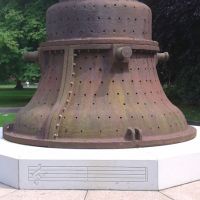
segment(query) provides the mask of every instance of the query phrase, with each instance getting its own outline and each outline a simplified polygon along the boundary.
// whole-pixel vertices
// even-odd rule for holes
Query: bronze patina
[[[4,138],[10,141],[18,143],[39,146],[65,148],[123,148],[142,147],[177,143],[189,140],[195,137],[197,131],[188,125],[182,112],[168,100],[161,86],[156,67],[158,62],[168,60],[168,53],[159,53],[158,43],[152,40],[152,13],[148,6],[135,0],[62,0],[48,9],[47,14],[47,29],[48,41],[41,44],[37,52],[26,53],[25,58],[32,61],[37,61],[41,67],[41,78],[38,89],[30,103],[18,113],[15,123],[4,128]]]

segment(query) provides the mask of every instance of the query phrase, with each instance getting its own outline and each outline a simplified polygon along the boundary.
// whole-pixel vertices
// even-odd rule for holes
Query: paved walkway
[[[11,108],[0,108],[0,113],[4,114],[11,113],[16,113],[22,108],[20,107],[15,107]]]
[[[24,190],[19,191],[4,185],[0,184],[0,200],[200,200],[200,181],[189,184],[165,190],[158,192],[142,192],[120,191],[75,191],[60,190],[43,191],[45,190],[37,191],[22,191]]]

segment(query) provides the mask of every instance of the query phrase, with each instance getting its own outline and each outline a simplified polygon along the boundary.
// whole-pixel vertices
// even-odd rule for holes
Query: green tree
[[[56,2],[55,0],[33,0],[35,1],[27,0],[0,0],[0,81],[3,82],[7,81],[9,79],[17,81],[19,84],[19,80],[26,80],[27,78],[32,79],[36,81],[39,79],[39,71],[37,65],[29,64],[22,60],[22,56],[25,51],[31,51],[36,50],[40,42],[44,41],[46,37],[45,24],[45,12],[49,6]]]
[[[200,0],[156,0],[158,1],[150,0],[142,0],[146,3],[153,9],[153,38],[160,42],[161,51],[168,51],[170,54],[170,60],[166,65],[162,65],[158,67],[159,73],[163,84],[167,85],[171,92],[172,97],[179,98],[183,102],[194,104],[200,104],[200,47],[200,25]]]

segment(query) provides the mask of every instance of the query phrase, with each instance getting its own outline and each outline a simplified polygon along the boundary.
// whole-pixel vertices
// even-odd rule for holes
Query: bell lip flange
[[[41,43],[40,48],[51,47],[63,47],[69,45],[79,45],[77,46],[86,45],[109,45],[118,44],[129,45],[133,45],[133,49],[149,50],[159,52],[160,50],[159,45],[157,41],[140,39],[119,37],[113,38],[115,37],[101,38],[96,38],[93,37],[89,38],[76,38],[68,39],[54,40],[50,40],[46,42]]]
[[[75,149],[116,149],[137,148],[150,147],[168,145],[176,144],[184,142],[191,140],[195,138],[197,133],[196,129],[190,126],[188,126],[188,127],[185,131],[163,136],[151,137],[144,139],[137,141],[127,141],[123,138],[105,139],[96,139],[98,138],[87,140],[89,139],[77,139],[71,140],[63,139],[50,140],[44,139],[40,139],[33,136],[29,136],[20,134],[16,134],[11,131],[13,130],[9,130],[9,131],[4,128],[3,137],[5,140],[15,143],[25,145],[40,147],[52,148]]]

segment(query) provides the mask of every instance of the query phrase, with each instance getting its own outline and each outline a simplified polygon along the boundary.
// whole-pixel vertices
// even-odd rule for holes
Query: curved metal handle
[[[27,52],[23,54],[23,59],[30,62],[38,62],[39,56],[39,51],[35,51],[31,52]]]

